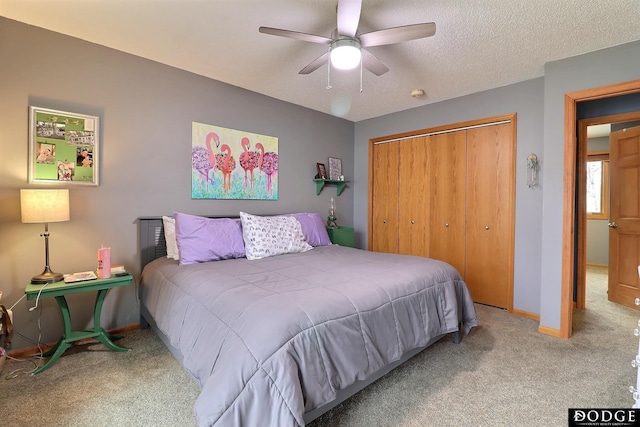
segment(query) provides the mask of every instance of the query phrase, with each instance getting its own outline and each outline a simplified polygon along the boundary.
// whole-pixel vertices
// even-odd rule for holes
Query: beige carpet
[[[0,387],[0,426],[83,426],[182,426],[197,425],[191,409],[199,393],[199,387],[173,357],[152,330],[129,332],[118,344],[133,349],[126,353],[112,352],[100,344],[73,346],[49,369],[35,376],[19,371],[15,379],[6,379],[15,368],[32,370],[33,362],[21,362],[7,361],[3,369]]]
[[[574,313],[574,336],[568,341],[540,334],[535,321],[511,315],[499,309],[477,305],[480,324],[458,346],[447,337],[379,381],[312,423],[311,427],[408,426],[548,426],[566,427],[568,407],[631,407],[633,400],[627,388],[635,384],[636,370],[630,364],[638,350],[638,340],[633,334],[640,312],[608,302],[606,298],[606,272],[590,268],[587,289],[587,310]],[[114,353],[97,344],[73,347],[52,368],[35,377],[19,371],[14,379],[5,379],[16,369],[32,369],[33,362],[7,361],[0,382],[0,424],[10,426],[197,426],[192,409],[200,388],[178,364],[152,330],[130,332],[119,344],[133,349],[127,353]]]

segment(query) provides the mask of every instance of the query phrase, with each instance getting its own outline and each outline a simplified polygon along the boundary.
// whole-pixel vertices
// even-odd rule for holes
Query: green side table
[[[330,239],[333,244],[349,247],[355,247],[354,229],[353,227],[339,226],[335,228],[326,227]]]
[[[42,354],[51,358],[42,366],[34,371],[33,374],[41,373],[53,365],[59,358],[75,341],[92,338],[100,342],[113,351],[129,351],[129,349],[115,345],[112,341],[122,338],[110,335],[102,328],[100,320],[103,303],[109,290],[115,287],[127,286],[133,284],[133,278],[131,275],[113,276],[107,279],[98,279],[71,283],[57,282],[45,285],[28,283],[25,289],[27,300],[32,300],[53,297],[55,298],[61,311],[64,323],[64,334],[53,348]],[[65,296],[72,294],[81,293],[97,291],[94,309],[94,323],[93,328],[81,331],[72,331],[69,309]]]

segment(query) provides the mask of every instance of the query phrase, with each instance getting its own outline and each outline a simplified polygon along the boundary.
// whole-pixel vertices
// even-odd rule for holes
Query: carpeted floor
[[[0,425],[21,427],[58,426],[197,426],[192,408],[200,388],[173,357],[151,329],[143,331],[137,330],[129,333],[117,344],[133,349],[126,353],[112,352],[100,344],[73,346],[49,369],[33,377],[24,371],[18,371],[15,379],[7,379],[15,369],[33,370],[34,362],[17,362],[8,360],[3,369],[0,389]]]
[[[627,388],[636,382],[636,370],[629,364],[638,351],[638,340],[633,334],[640,312],[608,302],[606,298],[606,270],[589,268],[587,291],[587,310],[574,312],[574,336],[567,341],[537,333],[538,322],[509,314],[498,308],[476,305],[480,323],[458,346],[448,336],[391,373],[312,423],[310,427],[431,426],[567,426],[568,407],[631,407],[633,400]],[[133,349],[127,353],[112,353],[99,344],[77,346],[68,351],[53,367],[39,375],[30,376],[24,370],[11,375],[17,369],[33,370],[33,362],[8,361],[3,369],[0,384],[0,424],[11,426],[197,426],[192,409],[200,388],[179,365],[152,330],[130,332],[119,344]]]

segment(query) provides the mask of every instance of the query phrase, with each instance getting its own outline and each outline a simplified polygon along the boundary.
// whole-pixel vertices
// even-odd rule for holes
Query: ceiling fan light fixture
[[[359,65],[361,60],[361,46],[358,40],[351,38],[341,38],[331,43],[331,50],[330,55],[331,63],[335,68],[345,70],[353,69]]]

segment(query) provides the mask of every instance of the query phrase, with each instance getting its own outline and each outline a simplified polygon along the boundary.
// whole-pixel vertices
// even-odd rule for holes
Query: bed
[[[477,324],[476,312],[468,290],[455,269],[446,263],[426,258],[373,252],[328,244],[265,257],[249,256],[251,244],[246,235],[250,227],[237,219],[246,242],[246,254],[213,261],[184,263],[167,257],[166,217],[139,218],[139,231],[141,255],[140,307],[142,328],[151,326],[182,365],[200,385],[202,389],[193,409],[201,426],[303,426],[445,336],[450,335],[457,342]],[[203,228],[199,225],[187,231],[202,236]],[[177,244],[187,254],[187,244]],[[215,231],[220,237],[228,233]]]

